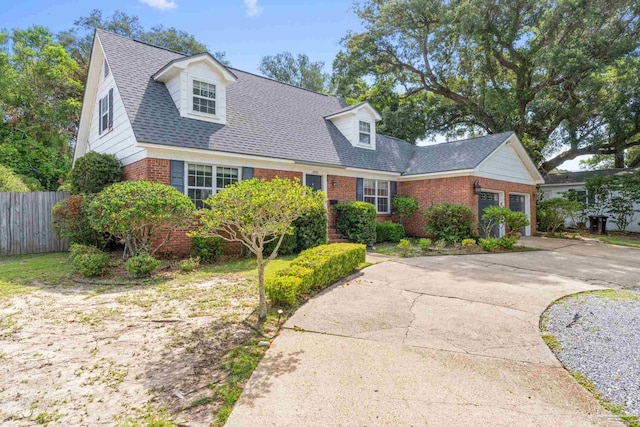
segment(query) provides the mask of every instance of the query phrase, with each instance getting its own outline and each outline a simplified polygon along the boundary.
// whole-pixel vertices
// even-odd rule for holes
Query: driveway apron
[[[632,260],[640,251],[610,257],[598,265],[592,279],[586,267],[601,255],[599,247],[592,258],[555,248],[551,251],[451,257],[425,257],[383,262],[367,268],[346,282],[327,290],[304,305],[287,323],[250,379],[228,422],[227,426],[486,426],[528,425],[551,426],[605,426],[622,425],[582,388],[560,364],[540,337],[539,316],[552,301],[569,294],[611,286],[639,284],[640,270]],[[605,270],[617,266],[623,273],[606,276]],[[548,264],[564,263],[562,268],[550,271]]]

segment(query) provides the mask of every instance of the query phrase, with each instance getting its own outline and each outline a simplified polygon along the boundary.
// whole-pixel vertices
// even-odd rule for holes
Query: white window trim
[[[238,182],[242,181],[242,166],[232,166],[220,164],[216,164],[199,162],[190,162],[184,161],[184,189],[183,193],[188,197],[188,193],[189,189],[201,189],[212,190],[212,195],[216,194],[220,190],[224,190],[224,188],[221,189],[217,188],[217,168],[238,169]],[[202,166],[207,166],[212,167],[212,187],[210,188],[207,187],[191,186],[188,183],[189,173],[188,169],[189,165]]]
[[[357,137],[357,144],[366,147],[373,147],[373,126],[371,122],[364,120],[358,120],[357,129],[358,132]],[[360,123],[365,123],[369,125],[369,132],[364,132],[360,130]],[[361,142],[360,135],[361,134],[368,134],[369,136],[369,143],[365,143]]]
[[[219,110],[219,82],[214,81],[210,79],[200,77],[196,75],[189,75],[189,87],[188,108],[189,114],[210,118],[220,119]],[[203,99],[207,99],[211,100],[211,98],[207,98],[203,97],[193,94],[193,87],[194,81],[197,81],[210,84],[215,86],[215,91],[216,95],[213,101],[215,101],[215,106],[216,114],[211,114],[198,111],[193,109],[193,98],[197,96],[198,97]]]
[[[100,138],[101,137],[109,133],[113,128],[108,125],[111,121],[111,117],[109,117],[110,112],[114,106],[109,105],[109,91],[107,91],[107,94],[103,97],[99,99],[99,105],[98,110],[99,112],[103,101],[106,99],[106,106],[107,104],[106,112],[104,109],[99,117],[99,124],[98,122]],[[105,115],[107,116],[107,127],[103,129],[102,126],[102,120]]]
[[[369,179],[363,179],[363,201],[365,201],[365,198],[374,198],[375,202],[374,205],[376,209],[376,214],[390,214],[391,210],[391,181],[387,180]],[[365,181],[374,181],[375,195],[373,196],[365,194]],[[387,186],[387,196],[378,196],[379,184],[381,182],[386,182]],[[387,200],[387,211],[378,211],[378,199],[384,199],[385,197]]]

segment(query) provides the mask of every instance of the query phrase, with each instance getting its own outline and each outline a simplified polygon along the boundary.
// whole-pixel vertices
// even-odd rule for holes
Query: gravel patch
[[[561,347],[556,353],[560,361],[571,371],[578,371],[591,380],[603,397],[615,403],[624,405],[630,415],[640,416],[640,291],[604,291],[574,296],[554,305],[546,312],[543,320],[546,332],[555,336]]]

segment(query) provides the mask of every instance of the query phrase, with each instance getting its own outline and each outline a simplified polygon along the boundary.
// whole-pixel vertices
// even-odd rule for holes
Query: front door
[[[310,187],[315,191],[322,190],[322,176],[318,175],[313,175],[307,174],[305,180],[305,185],[309,186]]]
[[[526,213],[525,196],[523,195],[509,194],[509,207],[511,211]],[[521,231],[522,235],[526,235],[526,229],[523,228]]]
[[[481,192],[479,196],[479,231],[483,234],[483,226],[486,223],[481,219],[485,209],[490,206],[499,206],[499,193]],[[500,237],[500,229],[498,225],[496,225],[491,229],[490,236],[493,237]]]

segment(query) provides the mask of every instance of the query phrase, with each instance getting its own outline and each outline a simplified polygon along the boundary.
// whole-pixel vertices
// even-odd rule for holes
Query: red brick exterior
[[[505,206],[508,207],[509,201],[509,196],[511,192],[530,195],[531,229],[532,234],[535,234],[535,224],[536,220],[535,213],[536,187],[532,185],[528,185],[471,176],[458,177],[398,182],[398,194],[415,197],[423,208],[439,203],[446,202],[464,204],[472,208],[474,212],[474,217],[477,225],[479,196],[473,193],[473,184],[476,180],[483,189],[505,192]],[[405,223],[407,234],[415,236],[425,236],[425,223],[420,211]]]
[[[535,210],[536,190],[535,186],[469,176],[459,177],[397,182],[397,194],[415,197],[422,208],[438,203],[447,202],[465,204],[473,209],[477,224],[478,210],[478,196],[473,191],[473,182],[477,180],[483,189],[505,192],[505,204],[508,208],[510,191],[530,195],[531,231],[535,234]],[[170,160],[147,158],[123,167],[123,179],[128,180],[145,179],[170,184]],[[329,200],[335,200],[339,202],[352,201],[356,200],[356,186],[357,178],[334,175],[327,175],[327,195]],[[175,230],[171,239],[160,251],[166,256],[183,256],[189,254],[191,245],[186,233],[194,229],[194,227]],[[254,178],[271,179],[276,177],[293,179],[297,178],[302,182],[303,174],[298,172],[259,168],[254,168]],[[403,221],[408,235],[415,236],[425,236],[425,224],[421,212],[417,212],[411,219]],[[335,211],[329,206],[329,234],[335,236]],[[240,253],[242,247],[238,244],[227,244],[225,252],[230,255]],[[378,221],[389,220],[393,217],[388,214],[377,215]]]

